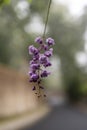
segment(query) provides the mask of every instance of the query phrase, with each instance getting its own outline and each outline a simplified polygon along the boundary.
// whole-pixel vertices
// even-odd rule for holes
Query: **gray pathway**
[[[38,123],[31,127],[31,128],[27,126],[27,127],[20,130],[87,130],[87,116],[86,114],[81,112],[76,109],[69,106],[59,106],[61,107],[57,107],[53,108],[53,111],[46,117],[42,120],[38,122]]]

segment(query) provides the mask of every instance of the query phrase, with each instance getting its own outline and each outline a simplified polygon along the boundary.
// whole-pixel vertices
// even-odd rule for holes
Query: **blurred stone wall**
[[[21,73],[6,67],[0,66],[0,117],[9,116],[22,113],[35,108],[38,106],[38,101],[33,92],[32,93],[31,85],[29,84],[27,75],[24,75]]]

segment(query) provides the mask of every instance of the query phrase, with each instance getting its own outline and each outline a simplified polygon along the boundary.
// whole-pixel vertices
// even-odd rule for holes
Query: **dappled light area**
[[[75,0],[77,1],[69,0],[1,0],[0,3],[0,130],[78,130],[87,130],[87,0]]]

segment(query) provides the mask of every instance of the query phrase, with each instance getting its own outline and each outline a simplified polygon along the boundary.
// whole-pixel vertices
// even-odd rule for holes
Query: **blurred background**
[[[52,2],[47,29],[46,36],[51,37],[55,40],[54,53],[53,57],[51,59],[52,65],[49,69],[52,73],[44,82],[46,88],[45,90],[47,94],[47,98],[43,100],[36,97],[32,91],[31,85],[28,81],[29,61],[31,58],[28,54],[28,47],[30,44],[34,44],[34,39],[38,36],[42,36],[44,28],[47,10],[48,0],[0,0],[0,120],[1,130],[14,130],[15,126],[22,126],[23,124],[27,124],[31,120],[30,115],[35,115],[36,121],[40,116],[34,112],[39,113],[41,118],[41,115],[46,115],[51,108],[53,110],[51,114],[56,113],[53,119],[52,123],[56,121],[61,118],[59,125],[63,123],[62,116],[58,113],[65,113],[65,118],[69,113],[70,118],[72,118],[72,122],[76,119],[76,121],[81,118],[81,123],[80,124],[84,130],[87,129],[87,124],[81,124],[87,122],[86,113],[87,115],[87,1],[85,0],[52,0]],[[75,121],[75,124],[71,123],[70,125],[66,125],[65,130],[70,130],[72,125],[72,130],[80,127]],[[54,130],[61,128],[58,130],[63,130],[62,125],[59,128],[57,123]],[[79,116],[78,112],[74,112],[73,108],[77,108],[75,110],[85,114]],[[16,120],[19,120],[21,123],[15,124]],[[49,129],[49,127],[43,125],[45,130],[46,128]],[[30,124],[34,121],[34,116],[33,118]],[[76,123],[76,127],[74,129],[73,127]],[[36,130],[39,130],[38,124]],[[83,115],[85,115],[85,119],[83,119]],[[51,120],[48,118],[47,116],[46,120]],[[7,121],[9,125],[5,125]],[[34,130],[34,127],[29,130]],[[28,128],[23,128],[25,130]],[[74,117],[72,116],[74,113]],[[68,118],[66,123],[67,124]]]

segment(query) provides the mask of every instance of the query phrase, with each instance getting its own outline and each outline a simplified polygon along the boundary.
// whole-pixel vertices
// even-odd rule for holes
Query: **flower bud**
[[[40,36],[36,38],[35,41],[37,43],[42,44],[43,42],[42,38]]]
[[[48,45],[49,46],[56,44],[54,43],[54,39],[50,38],[46,39],[46,42]]]

